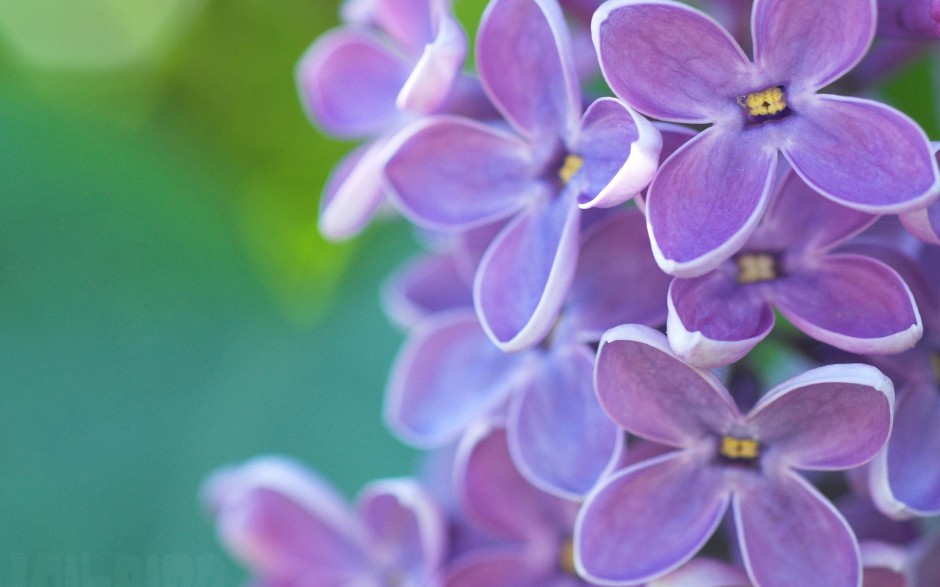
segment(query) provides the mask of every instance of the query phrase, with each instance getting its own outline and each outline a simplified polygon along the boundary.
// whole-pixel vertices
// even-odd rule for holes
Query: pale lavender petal
[[[619,324],[639,324],[655,327],[664,323],[666,315],[666,294],[671,278],[660,270],[651,253],[644,217],[636,210],[618,213],[598,222],[584,233],[576,272],[563,312],[565,322],[580,340],[598,341],[605,331]]]
[[[528,144],[513,135],[471,120],[448,116],[431,118],[415,123],[400,135],[400,144],[391,147],[395,152],[385,167],[386,176],[403,212],[421,226],[442,230],[462,229],[489,223],[512,214],[547,188],[535,179],[539,173]]]
[[[216,472],[205,484],[202,495],[216,518],[220,538],[235,555],[254,571],[266,577],[277,578],[295,577],[308,573],[319,575],[323,582],[314,585],[329,585],[330,581],[349,576],[364,567],[366,538],[343,499],[324,481],[298,464],[279,457],[261,457],[242,465]]]
[[[863,565],[863,587],[914,587],[913,578],[910,571],[910,557],[907,550],[894,545],[870,541],[868,542],[860,542],[860,549]]]
[[[894,403],[893,383],[875,367],[859,364],[841,364],[816,368],[781,384],[761,398],[748,417],[758,439],[766,448],[766,458],[772,468],[785,467],[826,470],[845,469],[858,466],[873,458],[884,445],[891,432]]]
[[[657,169],[662,145],[662,138],[655,126],[620,101],[612,98],[601,98],[590,105],[582,119],[580,132],[574,149],[583,159],[583,164],[575,179],[580,187],[579,206],[583,208],[616,206],[632,198],[648,185]]]
[[[587,498],[577,518],[574,535],[576,569],[588,581],[595,581],[605,584],[638,584],[673,570],[691,558],[712,535],[726,511],[730,492],[717,470],[706,466],[690,455],[680,451],[630,467],[607,479]]]
[[[320,231],[326,238],[336,241],[347,239],[358,234],[368,223],[384,200],[385,193],[381,180],[381,171],[387,157],[386,141],[378,140],[361,146],[341,161],[328,180],[321,200],[318,227]]]
[[[455,438],[474,420],[493,409],[507,398],[518,371],[520,357],[505,354],[492,344],[481,329],[474,313],[467,310],[457,310],[430,318],[420,325],[407,339],[395,362],[386,392],[384,416],[387,424],[399,437],[416,446],[424,447],[439,446]]]
[[[455,465],[455,486],[465,514],[473,524],[497,538],[514,541],[543,539],[556,534],[560,529],[570,525],[573,518],[573,504],[537,489],[522,477],[511,458],[505,429],[491,421],[482,421],[471,427],[461,441]]]
[[[733,504],[737,533],[745,563],[752,580],[762,587],[793,587],[799,585],[815,585],[831,587],[859,587],[861,572],[859,548],[851,529],[836,509],[805,480],[793,473],[786,473],[761,482],[757,482],[743,488],[734,494]]]
[[[738,108],[733,99],[752,67],[749,60],[731,36],[707,15],[679,3],[661,0],[640,3],[633,0],[616,0],[605,3],[594,15],[592,26],[593,36],[603,73],[614,93],[643,114],[666,121],[698,123],[711,122],[721,117],[737,115]]]
[[[619,460],[624,444],[624,434],[607,416],[598,403],[593,386],[594,353],[582,345],[567,345],[544,356],[538,365],[538,371],[514,397],[507,425],[511,452],[520,471],[533,485],[561,497],[577,500],[584,496],[596,483],[603,473],[611,469]]]
[[[777,152],[760,133],[747,133],[712,127],[694,137],[662,164],[648,191],[647,202],[647,219],[654,255],[661,268],[668,273],[681,277],[693,277],[711,270],[742,247],[756,227],[768,203],[777,159]]]
[[[433,41],[424,46],[421,55],[397,97],[396,103],[399,108],[423,114],[429,114],[438,111],[450,94],[461,72],[467,49],[466,35],[460,25],[452,16],[441,14],[439,18],[437,34]]]
[[[839,78],[857,64],[865,55],[874,35],[876,23],[875,0],[840,0],[834,3],[824,3],[817,0],[756,0],[753,9],[752,22],[755,62],[767,77],[795,92],[814,91]]]
[[[549,201],[540,202],[514,219],[492,243],[481,261],[474,283],[474,302],[483,327],[494,343],[505,351],[521,350],[537,343],[549,332],[555,322],[575,272],[578,252],[580,211],[575,204],[575,193],[566,191]]]
[[[936,245],[940,245],[940,204],[935,203],[925,208],[899,215],[900,220],[910,233],[919,239],[925,242]]]
[[[872,468],[873,493],[882,509],[893,516],[904,515],[930,516],[940,514],[940,469],[937,465],[937,459],[940,454],[940,398],[935,387],[907,387],[904,392],[899,394],[893,433],[886,450],[879,455]]]
[[[900,352],[912,348],[921,337],[923,329],[919,313],[910,290],[894,270],[879,261],[858,255],[838,254],[816,259],[807,267],[800,267],[773,284],[773,299],[779,311],[804,332],[812,337],[847,351],[863,354]]]
[[[457,266],[454,255],[450,253],[424,254],[412,260],[398,270],[383,286],[381,294],[382,304],[386,314],[403,329],[411,329],[421,320],[432,314],[462,307],[469,308],[473,306],[470,286],[464,280]]]
[[[447,554],[447,522],[439,506],[417,482],[411,479],[387,479],[373,482],[366,486],[358,497],[357,506],[360,518],[373,537],[370,553],[379,568],[392,569],[416,585],[431,585],[431,578],[436,575]]]
[[[775,323],[773,307],[767,302],[763,287],[737,284],[737,265],[729,264],[703,276],[690,279],[674,278],[669,289],[667,330],[670,346],[681,359],[700,367],[716,367],[730,364],[744,357],[753,347],[770,333]]]
[[[492,548],[471,552],[457,559],[450,565],[445,582],[447,587],[547,587],[547,569],[521,546],[508,547]]]
[[[563,14],[554,0],[495,0],[489,4],[481,22],[477,40],[476,62],[479,73],[491,99],[507,120],[521,133],[529,138],[568,137],[575,129],[581,113],[580,91],[573,61],[570,36]]]
[[[690,561],[681,567],[665,576],[649,582],[647,587],[751,587],[750,581],[742,569],[721,561],[705,558],[697,558]]]
[[[834,503],[849,523],[861,544],[866,541],[899,545],[911,545],[920,537],[921,532],[915,520],[898,520],[890,518],[876,508],[869,495],[868,481],[871,465],[854,471],[849,478],[851,492],[839,498]],[[855,488],[852,483],[857,483],[861,487]],[[900,410],[900,399],[896,408]],[[884,451],[875,458],[881,458]]]
[[[773,251],[788,250],[790,254],[806,251],[820,252],[827,251],[856,235],[874,223],[878,217],[839,204],[822,196],[804,182],[797,173],[788,169],[765,214],[762,222],[748,243],[748,249]]]
[[[409,55],[415,55],[420,53],[425,45],[433,40],[435,13],[445,4],[436,0],[372,0],[372,18],[376,25]]]
[[[714,433],[724,433],[741,417],[727,391],[712,373],[689,366],[674,356],[664,335],[650,328],[636,325],[625,325],[610,330],[602,338],[596,363],[595,384],[601,404],[612,419],[629,432],[648,440],[671,446],[682,447],[699,446],[702,438]]]
[[[396,123],[400,116],[395,104],[395,98],[408,76],[410,68],[396,55],[374,37],[361,32],[340,29],[321,37],[303,56],[297,66],[296,77],[303,104],[310,118],[327,133],[342,137],[362,137],[379,133]]]
[[[786,120],[787,139],[782,145],[783,152],[803,179],[821,194],[847,206],[874,214],[907,212],[923,207],[933,201],[940,190],[940,173],[923,130],[908,116],[886,105],[864,99],[820,94],[804,102],[797,113]]]
[[[474,276],[483,256],[490,245],[510,221],[503,220],[464,231],[455,236],[455,261],[461,274],[467,282],[471,284],[471,290]]]
[[[931,39],[940,38],[940,0],[878,0],[878,24],[877,33],[879,37],[884,36],[902,39]]]

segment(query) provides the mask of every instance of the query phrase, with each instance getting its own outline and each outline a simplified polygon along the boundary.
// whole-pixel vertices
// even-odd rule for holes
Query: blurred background
[[[386,433],[380,418],[381,396],[388,368],[401,339],[379,311],[378,288],[384,276],[418,249],[406,226],[392,222],[376,225],[354,241],[338,245],[324,242],[316,232],[317,198],[331,167],[350,146],[324,139],[305,120],[294,90],[293,64],[315,37],[337,23],[337,0],[81,0],[2,0],[0,12],[0,584],[16,587],[225,586],[240,584],[246,575],[221,552],[197,498],[201,482],[213,469],[263,453],[289,454],[318,469],[350,497],[369,479],[410,473],[416,456]],[[892,87],[893,101],[938,136],[926,60],[906,71]],[[458,8],[472,31],[484,1],[466,0]]]

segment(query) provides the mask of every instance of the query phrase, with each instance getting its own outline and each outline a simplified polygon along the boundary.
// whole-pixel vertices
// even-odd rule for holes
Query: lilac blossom
[[[508,128],[457,117],[428,117],[403,135],[385,169],[388,182],[404,214],[423,227],[449,231],[464,230],[507,218],[509,222],[488,248],[474,279],[474,302],[485,332],[500,348],[517,351],[537,343],[551,330],[575,272],[582,208],[610,207],[628,200],[647,185],[656,168],[662,140],[656,128],[617,99],[601,98],[583,113],[569,30],[556,0],[492,0],[484,13],[477,40],[476,62],[485,92],[506,120]]]
[[[881,450],[891,431],[894,396],[891,381],[874,367],[859,364],[818,367],[783,383],[764,395],[746,416],[742,415],[727,391],[712,373],[691,367],[673,355],[664,336],[643,326],[621,326],[606,333],[599,349],[595,374],[597,393],[606,413],[630,434],[676,448],[673,452],[626,468],[600,482],[585,501],[575,526],[575,553],[578,572],[588,580],[611,585],[637,585],[675,569],[692,557],[710,537],[730,506],[734,513],[736,533],[749,578],[759,587],[791,587],[795,585],[858,586],[861,574],[859,547],[850,527],[836,509],[795,470],[822,471],[859,467]]]
[[[486,108],[477,104],[475,83],[460,74],[466,51],[466,38],[460,26],[450,13],[449,0],[361,0],[345,4],[344,11],[348,24],[324,35],[311,46],[298,63],[296,75],[302,102],[309,116],[325,133],[344,139],[372,139],[354,151],[339,164],[328,182],[321,202],[320,229],[327,238],[340,239],[358,234],[384,200],[384,189],[381,184],[381,170],[390,154],[389,142],[396,132],[421,115],[456,109],[485,112]]]
[[[897,37],[905,39],[933,39],[940,38],[940,0],[878,0],[878,35],[883,36]]]
[[[752,16],[753,62],[727,32],[703,13],[670,0],[611,0],[595,14],[592,31],[605,77],[616,95],[645,115],[672,122],[712,124],[662,164],[648,191],[648,224],[656,260],[665,271],[680,277],[696,277],[716,267],[746,243],[769,203],[779,152],[814,190],[842,205],[870,213],[906,213],[928,205],[940,191],[940,174],[923,130],[906,115],[886,105],[860,98],[816,94],[818,90],[840,78],[863,57],[873,38],[876,21],[875,1],[755,0]]]
[[[416,481],[408,479],[377,480],[363,488],[353,512],[335,490],[315,474],[289,460],[276,457],[261,457],[239,466],[218,471],[207,481],[203,492],[207,506],[215,517],[220,539],[236,558],[249,567],[259,584],[286,587],[432,587],[439,584],[438,572],[447,550],[445,521],[436,504]]]
[[[481,421],[471,428],[461,442],[456,463],[455,484],[467,520],[494,539],[493,544],[468,551],[448,565],[445,587],[577,587],[586,584],[574,574],[571,539],[577,504],[541,491],[527,482],[516,469],[510,456],[506,431],[496,421]]]
[[[927,207],[913,212],[910,212],[900,215],[901,221],[904,225],[912,234],[925,242],[940,246],[940,204],[936,202]],[[932,149],[935,157],[940,162],[940,142],[936,142],[932,144]]]
[[[915,301],[907,285],[895,271],[881,261],[859,254],[831,251],[872,224],[877,217],[838,205],[816,194],[795,173],[786,171],[763,221],[736,255],[705,275],[688,279],[676,278],[670,286],[668,332],[670,344],[679,357],[698,366],[717,366],[731,363],[741,358],[773,330],[775,307],[800,330],[819,341],[859,354],[896,353],[912,348],[924,331]]]
[[[413,331],[397,358],[386,393],[385,418],[390,428],[401,438],[419,447],[438,446],[454,440],[474,421],[493,411],[508,410],[507,426],[516,463],[529,481],[560,496],[577,497],[589,490],[599,476],[615,462],[622,446],[622,436],[597,403],[592,385],[593,353],[586,343],[597,341],[606,329],[622,321],[657,325],[665,320],[665,294],[669,278],[660,272],[652,257],[642,215],[635,211],[616,213],[585,230],[576,274],[566,303],[550,336],[537,347],[511,355],[501,351],[487,338],[471,308],[457,309],[430,316]]]

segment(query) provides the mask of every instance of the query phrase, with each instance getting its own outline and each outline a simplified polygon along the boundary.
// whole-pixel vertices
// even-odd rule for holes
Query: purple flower
[[[880,36],[896,37],[906,39],[931,39],[940,38],[940,0],[878,0],[878,32]]]
[[[840,78],[862,58],[875,34],[875,0],[842,0],[834,3],[815,0],[755,0],[752,17],[753,63],[727,32],[701,12],[672,1],[612,0],[595,13],[593,32],[605,78],[618,96],[645,115],[668,121],[711,125],[663,163],[648,191],[648,223],[656,259],[667,273],[690,278],[715,268],[745,243],[767,207],[780,151],[811,188],[840,204],[871,213],[900,213],[923,207],[935,198],[940,186],[940,174],[923,131],[905,115],[885,105],[865,99],[818,94],[817,90]]]
[[[351,24],[325,34],[310,47],[298,63],[296,75],[302,102],[310,118],[326,133],[343,138],[371,138],[369,142],[356,150],[338,165],[328,183],[321,202],[320,229],[327,238],[340,239],[358,234],[384,199],[381,170],[390,154],[388,141],[398,131],[420,115],[456,109],[473,109],[474,83],[459,76],[466,50],[465,34],[451,14],[448,0],[370,0],[346,4],[344,13]]]
[[[575,553],[579,572],[590,581],[615,585],[637,585],[675,569],[694,555],[713,533],[729,506],[734,510],[735,526],[745,565],[752,582],[763,587],[791,587],[795,585],[858,586],[861,571],[858,546],[851,529],[834,507],[795,470],[840,470],[859,466],[875,456],[890,435],[894,395],[890,379],[868,365],[835,365],[811,370],[770,390],[745,417],[714,375],[687,365],[673,355],[663,335],[643,326],[621,326],[606,333],[599,349],[595,377],[598,396],[607,414],[630,434],[677,448],[673,452],[626,468],[602,481],[585,500],[575,528]]]
[[[594,102],[583,115],[570,37],[561,9],[555,0],[492,0],[483,16],[477,41],[477,66],[485,91],[511,128],[491,126],[459,117],[432,117],[410,128],[387,165],[386,176],[404,214],[422,226],[451,232],[512,218],[488,248],[475,277],[474,302],[484,329],[496,344],[506,350],[519,350],[539,342],[551,329],[575,271],[582,208],[614,206],[630,198],[647,185],[656,168],[661,142],[657,129],[618,100],[606,98]]]
[[[456,465],[456,486],[467,520],[494,538],[498,543],[466,552],[451,563],[447,572],[446,587],[578,587],[587,584],[576,577],[573,564],[571,539],[577,504],[543,492],[528,483],[517,471],[510,456],[507,435],[504,429],[491,420],[473,426],[461,442]]]
[[[445,521],[436,504],[415,481],[407,479],[383,480],[371,483],[360,493],[354,513],[333,489],[316,475],[290,460],[274,457],[262,457],[239,466],[218,471],[206,483],[203,492],[208,507],[215,517],[220,538],[233,555],[250,568],[254,576],[263,584],[285,587],[343,587],[353,585],[364,587],[431,587],[438,584],[437,573],[447,551]]]
[[[912,348],[924,331],[913,296],[902,278],[886,264],[861,254],[830,252],[835,248],[872,224],[877,217],[838,205],[818,195],[793,172],[786,173],[760,226],[736,255],[705,275],[688,279],[676,278],[670,286],[668,336],[675,353],[689,363],[710,367],[729,364],[741,358],[771,332],[775,322],[774,307],[807,335],[842,349],[861,354],[900,352]]]
[[[546,491],[572,498],[585,494],[617,457],[622,445],[622,436],[598,405],[592,384],[593,352],[585,343],[597,341],[606,329],[623,321],[656,325],[664,321],[667,277],[658,270],[650,252],[642,215],[635,211],[616,213],[585,230],[577,271],[568,298],[550,337],[538,346],[520,353],[505,354],[489,341],[471,308],[459,309],[430,316],[413,331],[397,358],[386,393],[385,420],[398,437],[420,447],[438,446],[454,440],[474,421],[494,411],[508,409],[507,426],[514,457],[526,478]],[[622,295],[625,287],[630,287],[634,295]]]
[[[925,242],[937,245],[940,245],[940,203],[935,202],[927,207],[916,211],[905,213],[900,216],[901,221],[908,230],[915,236]],[[940,162],[940,142],[934,142],[932,147],[935,158]]]

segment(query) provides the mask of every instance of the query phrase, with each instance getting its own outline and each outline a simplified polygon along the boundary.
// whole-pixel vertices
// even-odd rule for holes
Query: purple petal
[[[539,370],[514,398],[507,426],[512,454],[519,470],[533,485],[561,497],[576,500],[584,496],[595,484],[602,474],[618,462],[624,445],[622,431],[609,419],[598,403],[593,386],[594,353],[580,345],[567,345],[544,357],[539,363]]]
[[[596,364],[595,383],[600,402],[610,417],[627,431],[648,440],[671,446],[684,447],[698,446],[702,438],[714,432],[724,432],[739,419],[738,411],[727,391],[712,373],[691,367],[673,355],[664,335],[647,327],[626,324],[608,331],[601,341]]]
[[[798,585],[825,585],[829,587],[859,587],[861,568],[858,545],[850,527],[834,507],[807,482],[796,474],[789,473],[744,487],[734,495],[733,505],[738,536],[745,564],[753,581],[762,587],[792,587]]]
[[[420,325],[407,339],[395,362],[386,392],[385,419],[388,425],[399,437],[416,446],[424,447],[439,446],[457,437],[467,425],[505,400],[518,375],[520,357],[505,354],[493,345],[482,330],[473,311],[456,310],[431,318]]]
[[[436,36],[431,42],[424,46],[421,55],[397,97],[396,103],[399,108],[423,114],[429,114],[438,111],[449,95],[461,72],[467,49],[467,40],[464,31],[453,17],[441,14],[439,18],[439,24]]]
[[[801,177],[821,194],[841,204],[863,211],[876,214],[907,212],[925,206],[935,199],[940,188],[940,173],[923,130],[906,115],[886,105],[864,99],[826,95],[819,95],[805,101],[788,124],[787,139],[782,145],[783,152]]]
[[[417,223],[429,228],[443,230],[463,229],[485,224],[509,216],[548,188],[534,180],[538,172],[529,146],[517,137],[472,120],[453,117],[434,117],[415,123],[399,136],[401,141],[385,168],[387,179],[404,213]]]
[[[457,265],[453,254],[426,254],[409,262],[397,271],[382,287],[382,304],[386,314],[402,328],[407,329],[414,327],[419,321],[433,314],[462,307],[467,308],[472,307],[471,287],[464,281]]]
[[[772,307],[766,300],[761,287],[741,285],[736,282],[736,266],[729,264],[701,277],[686,279],[677,278],[673,280],[668,292],[669,312],[667,331],[670,345],[677,355],[687,362],[700,367],[716,367],[730,364],[745,356],[755,345],[766,337],[773,328],[775,321]]]
[[[776,387],[761,398],[748,417],[761,443],[767,446],[767,459],[773,466],[828,470],[845,469],[861,465],[873,458],[884,445],[891,431],[894,395],[892,382],[874,367],[859,364],[828,365],[810,370]]]
[[[583,208],[600,207],[604,208],[617,205],[632,198],[648,185],[657,169],[663,141],[658,130],[648,121],[618,100],[610,98],[601,98],[590,105],[582,119],[580,134],[574,149],[583,159],[583,165],[576,176],[583,184],[578,204]]]
[[[940,38],[940,0],[878,0],[878,24],[877,33],[879,37],[890,37],[904,40]]]
[[[433,41],[434,33],[434,13],[443,3],[432,0],[371,0],[373,7],[373,17],[376,24],[400,47],[412,56],[421,52],[425,45]]]
[[[666,314],[666,294],[671,278],[660,270],[652,255],[643,215],[635,210],[616,214],[599,222],[586,231],[583,238],[576,271],[563,313],[564,319],[581,340],[598,341],[606,330],[620,324],[639,324],[655,327],[664,323]],[[629,288],[629,295],[624,295],[624,288]]]
[[[261,457],[238,467],[217,471],[207,482],[203,490],[206,501],[216,517],[220,538],[233,553],[255,572],[272,579],[298,577],[308,573],[322,580],[318,585],[329,585],[330,581],[348,577],[363,567],[365,560],[365,537],[345,502],[326,482],[294,462],[276,457]]]
[[[575,560],[578,571],[587,581],[608,584],[638,584],[673,570],[692,557],[712,535],[726,511],[730,493],[719,474],[682,451],[632,466],[609,478],[588,497],[579,513],[575,526]]]
[[[693,277],[711,270],[742,247],[756,227],[768,203],[778,153],[760,133],[748,133],[712,127],[693,138],[663,163],[648,191],[647,202],[647,218],[654,254],[661,268],[668,273],[682,277]]]
[[[476,60],[479,73],[491,99],[507,120],[522,134],[530,138],[567,137],[574,131],[581,113],[580,91],[573,60],[570,37],[564,17],[556,2],[549,0],[494,0],[489,4],[481,22],[477,40]]]
[[[592,25],[593,36],[604,75],[615,94],[639,111],[651,117],[674,122],[707,123],[724,116],[737,115],[738,108],[731,96],[736,96],[743,80],[752,67],[747,57],[729,34],[708,16],[687,6],[663,0],[638,3],[634,0],[618,0],[605,3],[595,14]]]
[[[812,337],[842,349],[862,354],[881,353],[896,353],[911,348],[920,339],[923,328],[913,297],[905,283],[895,271],[879,261],[858,255],[838,254],[812,260],[811,265],[794,269],[792,273],[774,282],[773,297],[778,310],[799,328]]]
[[[326,238],[336,241],[347,239],[358,234],[368,223],[384,199],[385,192],[381,182],[381,170],[387,157],[387,141],[379,140],[361,146],[343,159],[335,169],[328,180],[321,200],[318,227],[320,231]]]
[[[521,547],[495,547],[471,552],[455,560],[449,569],[445,583],[447,587],[547,587],[547,568]]]
[[[863,587],[910,587],[914,585],[910,567],[911,558],[906,550],[894,545],[877,542],[860,542],[860,549],[863,565]]]
[[[385,130],[398,121],[400,116],[395,104],[395,98],[408,76],[408,67],[402,60],[372,36],[359,32],[340,29],[323,36],[307,50],[297,66],[296,75],[302,101],[311,119],[326,132],[341,137],[362,137],[376,134]]]
[[[468,519],[481,529],[498,538],[514,541],[544,539],[557,534],[560,529],[568,527],[573,517],[573,504],[537,489],[522,477],[511,458],[505,429],[491,422],[481,422],[469,429],[461,441],[455,466],[457,491]]]
[[[902,214],[899,217],[902,223],[909,232],[919,239],[927,243],[936,245],[940,244],[940,204],[934,203],[927,207],[919,210]]]
[[[879,455],[872,468],[873,492],[881,509],[894,516],[903,515],[931,516],[940,513],[940,469],[937,465],[937,456],[940,452],[940,399],[934,386],[908,387],[898,398],[894,430],[886,450]]]
[[[649,582],[648,587],[750,587],[751,583],[744,571],[727,563],[712,559],[702,558],[697,558],[690,561],[681,567],[665,576]]]
[[[547,202],[540,202],[514,219],[498,236],[488,249],[481,262],[474,283],[474,302],[483,327],[494,343],[505,351],[521,350],[537,343],[548,333],[554,324],[575,272],[578,252],[580,211],[574,203],[575,192],[567,191]]]
[[[812,92],[838,79],[858,63],[866,53],[874,35],[876,22],[875,0],[841,0],[830,5],[813,0],[755,0],[752,18],[755,63],[768,77],[788,85],[788,90]]]

